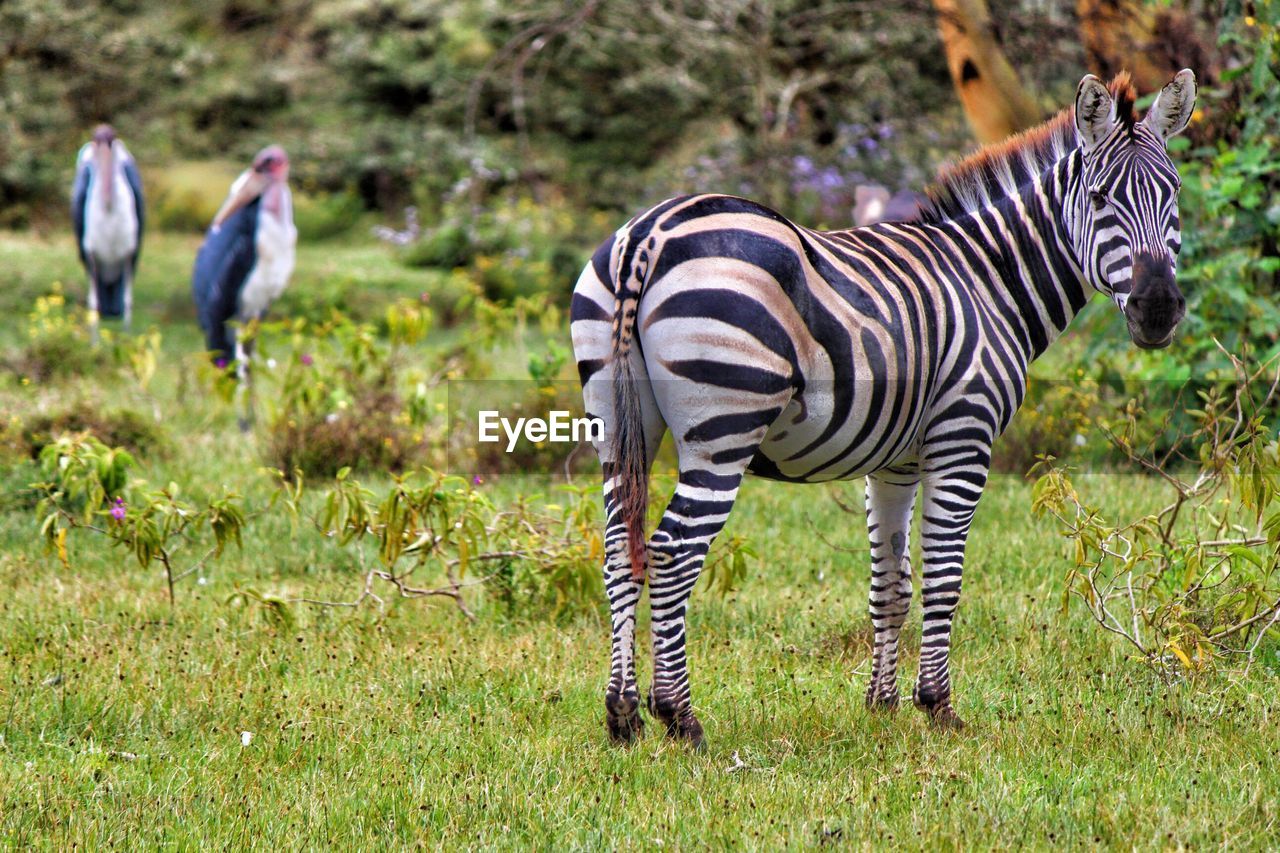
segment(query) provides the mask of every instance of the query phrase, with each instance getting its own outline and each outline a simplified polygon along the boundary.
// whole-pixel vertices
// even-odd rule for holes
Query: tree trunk
[[[1169,66],[1165,52],[1159,49],[1157,28],[1170,13],[1151,5],[1131,0],[1077,0],[1076,7],[1082,42],[1085,49],[1090,70],[1106,80],[1122,70],[1128,70],[1139,91],[1145,94],[1160,89],[1183,65]],[[1198,75],[1203,75],[1208,69],[1194,68]]]
[[[1128,70],[1140,94],[1157,92],[1182,68],[1192,68],[1202,89],[1216,84],[1221,60],[1212,39],[1213,21],[1199,19],[1186,9],[1151,6],[1137,0],[1077,0],[1076,9],[1081,38],[1090,70],[1105,80],[1122,70]],[[1212,119],[1192,123],[1187,136],[1197,145],[1221,138],[1232,111],[1220,103]]]
[[[996,142],[1038,123],[1041,117],[1036,105],[1023,86],[996,38],[986,0],[933,0],[938,16],[938,24],[951,76],[969,123],[980,144]]]

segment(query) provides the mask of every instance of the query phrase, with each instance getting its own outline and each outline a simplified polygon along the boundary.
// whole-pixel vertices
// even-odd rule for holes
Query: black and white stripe
[[[1146,342],[1155,342],[1173,313],[1135,273],[1139,259],[1159,250],[1170,275],[1177,248],[1176,174],[1164,150],[1163,140],[1186,124],[1195,89],[1187,71],[1168,86],[1144,122],[1135,121],[1128,82],[1082,81],[1076,108],[1017,140],[981,153],[944,176],[921,220],[828,233],[805,229],[753,201],[706,194],[668,200],[631,221],[598,250],[576,285],[572,305],[572,335],[588,412],[606,420],[606,437],[598,446],[605,474],[606,536],[605,583],[611,607],[613,646],[606,706],[610,733],[628,740],[641,729],[634,652],[636,609],[647,576],[651,595],[654,672],[648,707],[673,735],[700,743],[703,731],[692,709],[685,651],[685,608],[709,547],[729,515],[745,472],[798,483],[865,477],[873,570],[870,601],[876,644],[867,701],[874,706],[897,705],[898,638],[910,604],[909,528],[917,493],[923,502],[922,553],[923,642],[914,702],[940,724],[960,725],[950,703],[949,647],[969,526],[987,478],[991,447],[1022,401],[1028,368],[1086,303],[1090,289],[1145,298],[1151,307],[1138,326]],[[647,469],[668,427],[680,460],[678,484],[655,533],[644,542]],[[1101,187],[1108,195],[1102,205],[1091,197]]]

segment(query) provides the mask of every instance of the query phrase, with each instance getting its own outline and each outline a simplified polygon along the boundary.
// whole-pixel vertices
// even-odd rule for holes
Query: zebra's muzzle
[[[1131,340],[1137,346],[1144,349],[1156,349],[1168,346],[1172,341],[1174,330],[1185,314],[1186,302],[1176,283],[1171,262],[1166,258],[1160,258],[1148,253],[1139,253],[1135,258],[1132,277],[1133,285],[1127,298],[1122,302],[1117,298],[1126,319]]]

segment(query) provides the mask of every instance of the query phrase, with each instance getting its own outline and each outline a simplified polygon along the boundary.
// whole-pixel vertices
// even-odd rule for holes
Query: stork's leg
[[[91,342],[95,348],[99,345],[99,306],[96,279],[96,266],[90,258],[88,265],[88,291],[87,298],[88,320]]]
[[[127,332],[132,332],[132,320],[133,298],[132,290],[133,280],[133,271],[131,267],[127,265],[122,275],[122,285],[124,289],[123,331]]]
[[[239,430],[246,434],[251,431],[253,424],[253,405],[251,360],[253,349],[253,342],[244,343],[237,329],[235,345],[235,356],[237,377],[236,402]]]

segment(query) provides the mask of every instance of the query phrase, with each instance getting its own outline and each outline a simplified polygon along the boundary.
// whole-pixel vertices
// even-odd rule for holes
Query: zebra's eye
[[[1090,201],[1095,211],[1100,211],[1108,204],[1108,200],[1105,194],[1098,190],[1090,190],[1089,195]]]

